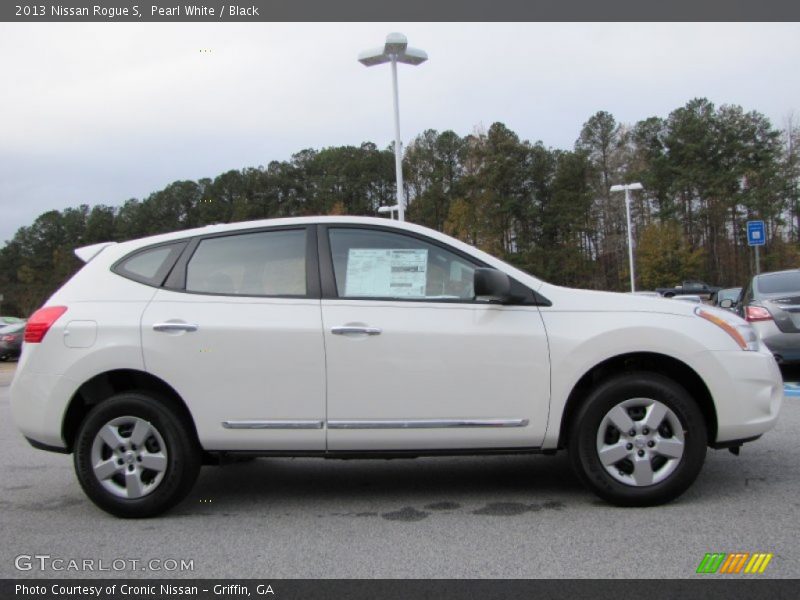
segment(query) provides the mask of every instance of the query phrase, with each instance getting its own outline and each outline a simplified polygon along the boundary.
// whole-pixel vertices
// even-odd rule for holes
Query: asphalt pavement
[[[711,450],[696,484],[676,502],[657,508],[626,509],[610,506],[583,489],[571,471],[566,455],[469,457],[390,460],[259,459],[249,463],[204,468],[190,497],[163,517],[147,520],[120,520],[103,513],[85,498],[73,474],[71,457],[33,450],[15,429],[10,417],[8,389],[14,366],[0,363],[0,531],[0,577],[74,577],[465,578],[619,577],[636,578],[692,578],[706,552],[767,552],[775,554],[764,574],[749,577],[800,578],[800,395],[787,396],[778,426],[755,443],[745,445],[739,458],[724,450]],[[193,568],[172,570],[182,560]],[[93,570],[85,570],[84,560],[92,561]]]

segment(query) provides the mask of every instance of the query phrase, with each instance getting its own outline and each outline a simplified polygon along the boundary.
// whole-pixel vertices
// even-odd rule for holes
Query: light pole
[[[630,271],[630,276],[631,292],[635,292],[635,281],[634,262],[633,249],[632,234],[630,210],[630,190],[641,190],[644,188],[640,182],[621,185],[615,185],[610,188],[610,192],[617,192],[624,191],[625,195],[628,243]]]
[[[384,47],[364,51],[359,54],[358,60],[367,67],[390,62],[392,67],[393,95],[395,138],[395,157],[397,196],[397,203],[396,208],[399,221],[404,221],[405,216],[405,204],[403,187],[402,164],[402,149],[400,137],[399,106],[397,72],[397,62],[417,66],[428,59],[427,53],[419,49],[408,47],[407,39],[402,33],[390,33],[387,37]]]
[[[394,220],[394,213],[398,211],[398,204],[391,206],[382,206],[378,208],[378,212],[382,214],[389,213],[390,219]]]

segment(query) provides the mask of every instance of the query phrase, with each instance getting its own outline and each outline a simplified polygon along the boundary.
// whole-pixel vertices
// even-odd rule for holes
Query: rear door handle
[[[336,326],[331,329],[331,332],[336,335],[359,335],[357,334],[373,336],[381,334],[382,330],[379,328],[371,327],[349,326]]]
[[[163,322],[161,323],[155,323],[152,327],[154,331],[161,332],[177,332],[181,331],[188,332],[192,332],[197,331],[199,327],[197,324],[181,322]]]

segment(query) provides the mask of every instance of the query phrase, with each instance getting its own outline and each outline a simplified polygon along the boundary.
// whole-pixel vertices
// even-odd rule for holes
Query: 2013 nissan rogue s
[[[91,501],[120,517],[149,517],[163,512],[188,495],[204,460],[217,454],[278,456],[373,457],[567,451],[578,477],[601,498],[618,505],[645,506],[668,502],[687,489],[701,470],[707,448],[735,448],[762,435],[775,424],[784,392],[778,365],[748,323],[728,311],[662,299],[564,288],[543,282],[465,243],[421,226],[375,218],[317,217],[216,225],[121,243],[105,243],[75,250],[86,265],[29,318],[21,360],[11,388],[13,418],[25,437],[37,448],[73,454],[77,478]]]

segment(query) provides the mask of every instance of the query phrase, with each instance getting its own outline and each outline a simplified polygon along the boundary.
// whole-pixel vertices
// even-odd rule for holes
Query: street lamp
[[[391,206],[382,206],[378,208],[378,213],[384,214],[389,212],[390,216],[390,219],[394,220],[394,213],[398,211],[399,205],[396,204]]]
[[[368,50],[360,53],[358,59],[362,64],[368,67],[390,62],[392,67],[393,94],[395,137],[395,156],[397,195],[397,209],[399,221],[404,221],[405,205],[403,188],[401,143],[400,138],[399,109],[397,71],[397,62],[417,66],[428,59],[427,53],[419,49],[408,47],[407,39],[402,33],[390,33],[386,38],[385,47]]]
[[[610,192],[616,192],[625,191],[625,196],[627,223],[628,245],[629,255],[631,292],[635,292],[635,282],[634,263],[632,237],[630,210],[630,191],[635,190],[641,190],[644,188],[640,182],[621,185],[615,185],[610,188]]]

